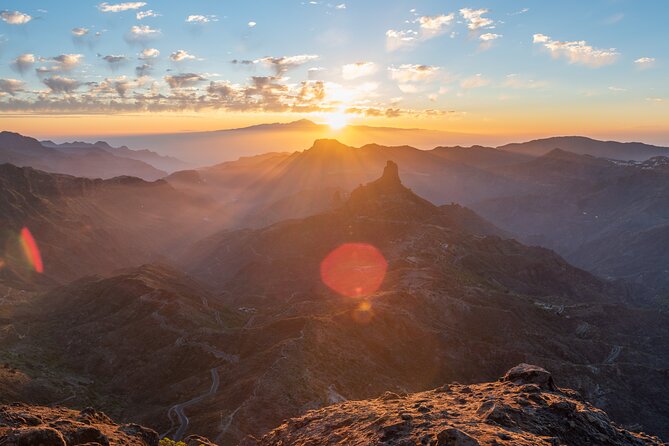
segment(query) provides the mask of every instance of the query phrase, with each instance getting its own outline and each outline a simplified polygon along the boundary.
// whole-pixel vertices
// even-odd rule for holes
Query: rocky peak
[[[347,203],[346,208],[358,215],[376,216],[381,215],[398,219],[433,217],[438,213],[438,208],[428,201],[421,198],[403,185],[400,178],[398,165],[394,162],[389,160],[384,168],[382,176],[376,180],[365,185],[361,185],[353,191]]]
[[[664,444],[658,438],[626,430],[614,424],[604,412],[581,400],[576,392],[555,387],[551,374],[541,367],[525,364],[512,368],[500,381],[473,385],[448,384],[434,390],[413,394],[399,394],[388,392],[376,399],[338,403],[322,409],[310,411],[301,417],[289,420],[260,439],[246,438],[242,446],[267,446],[281,444],[297,446],[315,444],[330,446],[352,444],[381,445],[404,445],[471,446],[504,444],[512,446],[537,445],[549,446],[558,445],[586,446],[595,444],[628,446],[659,445]]]

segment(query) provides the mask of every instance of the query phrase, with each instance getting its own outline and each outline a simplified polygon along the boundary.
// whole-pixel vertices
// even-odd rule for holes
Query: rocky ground
[[[576,392],[558,388],[549,372],[536,366],[522,364],[508,371],[506,375],[497,382],[468,385],[450,384],[430,391],[411,394],[386,393],[377,399],[345,402],[309,412],[303,416],[289,420],[259,440],[249,437],[242,442],[243,446],[289,445],[293,446],[338,445],[387,445],[404,446],[415,445],[448,446],[508,445],[584,446],[589,445],[664,445],[658,438],[626,430],[614,424],[604,412],[581,400]]]

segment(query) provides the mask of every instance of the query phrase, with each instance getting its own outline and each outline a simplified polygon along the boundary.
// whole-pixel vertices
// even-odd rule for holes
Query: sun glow
[[[341,111],[342,112],[336,112],[330,113],[325,116],[325,121],[330,128],[334,130],[339,130],[343,128],[348,124],[349,120],[349,116],[345,112]]]

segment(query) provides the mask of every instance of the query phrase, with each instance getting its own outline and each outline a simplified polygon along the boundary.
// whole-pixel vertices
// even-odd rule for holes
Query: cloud
[[[290,70],[298,67],[310,61],[316,60],[320,57],[317,55],[302,54],[302,55],[276,57],[266,57],[252,61],[252,63],[263,63],[271,67],[277,75],[282,74]],[[243,64],[249,61],[241,61]]]
[[[615,48],[605,49],[598,49],[588,45],[586,41],[557,41],[544,34],[534,34],[533,39],[533,43],[542,45],[551,54],[553,58],[564,58],[573,64],[580,64],[592,67],[599,67],[614,63],[620,55]]]
[[[401,83],[414,82],[423,82],[433,80],[442,69],[439,67],[424,65],[403,64],[398,67],[388,67],[390,78]]]
[[[401,48],[410,46],[416,43],[419,35],[417,31],[411,30],[395,30],[391,29],[386,31],[386,49],[391,52]]]
[[[525,79],[517,74],[510,74],[506,76],[504,81],[502,85],[505,87],[517,89],[531,89],[542,88],[546,86],[546,82],[537,81],[530,79]]]
[[[54,93],[71,93],[82,85],[81,82],[74,79],[64,77],[56,75],[57,76],[50,77],[43,79],[43,83]]]
[[[489,33],[485,33],[481,35],[480,34],[479,39],[484,42],[490,42],[502,37],[504,37],[503,36],[499,34]]]
[[[461,16],[468,22],[467,25],[468,29],[474,31],[480,29],[485,29],[494,28],[494,22],[492,19],[482,16],[490,11],[486,9],[476,9],[464,8],[459,11]]]
[[[20,25],[25,24],[31,21],[33,19],[30,15],[17,11],[13,11],[3,10],[0,14],[0,19],[9,24],[14,25]]]
[[[248,27],[252,28],[256,26],[258,24],[254,21],[249,21],[247,24]]]
[[[14,96],[18,92],[22,90],[25,82],[18,80],[14,79],[0,78],[0,93],[8,94]]]
[[[335,9],[342,10],[346,9],[347,7],[345,3],[340,3],[342,4],[337,4],[335,7]]]
[[[152,48],[147,48],[142,51],[139,56],[139,59],[144,60],[152,59],[156,58],[160,55],[160,51],[158,49]]]
[[[61,54],[50,59],[56,63],[56,65],[51,67],[51,71],[70,71],[77,67],[80,63],[83,58],[83,54]]]
[[[643,58],[636,59],[634,62],[638,67],[644,69],[653,67],[655,65],[656,59],[652,57],[641,57]]]
[[[136,25],[131,27],[130,31],[126,35],[126,40],[130,43],[144,43],[155,39],[161,36],[161,31],[157,29],[152,28],[147,25]]]
[[[159,14],[152,10],[149,10],[145,11],[140,11],[136,13],[136,19],[138,20],[142,20],[146,18],[149,18],[158,17],[162,14]]]
[[[107,55],[101,58],[108,63],[110,69],[113,71],[115,70],[125,63],[128,59],[126,56],[122,55]]]
[[[89,33],[89,29],[80,27],[76,27],[78,28],[73,28],[71,31],[72,35],[76,37],[82,37],[88,34]]]
[[[149,79],[145,77],[140,77],[136,79],[131,79],[125,76],[121,76],[116,78],[108,78],[96,85],[91,89],[91,93],[99,95],[112,94],[116,94],[122,98],[126,97],[127,93],[135,89],[143,87],[147,83]]]
[[[453,23],[455,16],[456,15],[452,13],[447,15],[427,16],[421,16],[416,20],[419,25],[424,38],[430,38],[441,34],[446,31],[449,25]]]
[[[175,62],[179,62],[187,60],[193,60],[197,58],[186,51],[180,49],[175,52],[171,53],[170,58],[171,60]]]
[[[187,24],[188,23],[199,24],[205,24],[214,21],[218,21],[218,20],[217,16],[213,15],[206,16],[202,15],[189,15],[186,19]]]
[[[25,53],[17,57],[11,64],[11,68],[20,73],[23,74],[32,68],[36,60],[35,56],[29,53]]]
[[[344,79],[349,80],[371,75],[375,73],[378,68],[376,64],[372,62],[355,62],[357,63],[347,64],[342,67],[342,75]]]
[[[103,12],[110,12],[114,13],[126,11],[131,10],[135,10],[146,6],[147,2],[127,2],[115,4],[110,4],[106,2],[98,4],[98,9]]]
[[[184,73],[182,74],[170,75],[163,77],[171,89],[178,89],[182,88],[196,85],[198,83],[206,80],[203,76],[193,73]]]
[[[466,78],[460,81],[461,88],[468,89],[478,88],[486,86],[490,84],[490,81],[481,74],[477,74]]]

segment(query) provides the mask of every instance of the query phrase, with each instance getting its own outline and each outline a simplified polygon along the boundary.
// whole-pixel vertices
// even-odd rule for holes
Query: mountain
[[[469,385],[447,384],[430,391],[412,394],[387,392],[377,399],[339,403],[323,409],[313,410],[298,418],[289,420],[260,439],[249,438],[242,442],[242,446],[268,446],[282,444],[301,446],[316,444],[330,446],[356,444],[374,445],[401,444],[425,444],[443,446],[476,446],[490,444],[551,446],[558,444],[577,446],[603,445],[632,446],[665,444],[658,438],[627,430],[618,426],[602,411],[583,401],[575,391],[556,387],[551,374],[539,367],[521,363],[507,372],[499,381]]]
[[[474,382],[493,379],[518,362],[538,363],[563,375],[565,384],[578,390],[597,407],[609,411],[615,420],[626,425],[638,425],[659,435],[667,435],[666,400],[662,396],[667,386],[668,350],[667,314],[635,306],[625,289],[571,266],[552,251],[502,238],[494,226],[457,205],[435,206],[401,185],[394,163],[388,163],[382,178],[354,190],[338,209],[306,218],[283,221],[261,229],[223,231],[197,243],[180,261],[191,275],[219,293],[223,303],[248,315],[240,335],[239,360],[220,383],[216,395],[201,403],[200,413],[215,412],[223,419],[214,433],[208,425],[193,426],[195,430],[229,445],[250,433],[257,436],[286,418],[340,401],[374,398],[386,392],[419,392],[449,381]],[[361,271],[370,272],[364,282],[354,284]]]
[[[80,176],[92,178],[110,178],[123,175],[134,176],[150,180],[154,180],[164,177],[166,173],[143,161],[115,155],[102,149],[79,151],[63,151],[50,147],[44,146],[36,139],[9,132],[0,132],[0,163],[9,163],[19,166],[27,166],[46,171]]]
[[[163,154],[179,157],[190,163],[202,166],[214,164],[264,153],[269,148],[276,152],[292,151],[307,146],[317,139],[335,138],[349,145],[360,146],[373,142],[386,145],[395,145],[410,144],[423,149],[448,144],[500,143],[498,137],[433,130],[363,126],[351,125],[339,130],[334,130],[327,125],[315,123],[306,119],[293,122],[264,124],[241,128],[201,132],[191,132],[145,135],[110,136],[105,138],[113,144],[134,147],[145,147]],[[189,148],[187,153],[183,150],[184,146]]]
[[[664,266],[669,260],[666,251],[669,215],[666,211],[669,207],[669,172],[661,168],[663,163],[621,163],[555,149],[545,155],[527,162],[495,169],[498,174],[526,182],[525,193],[505,194],[473,204],[474,209],[503,229],[513,232],[526,242],[539,244],[555,249],[575,264],[607,278],[624,279],[639,286],[651,288],[650,294],[662,299],[669,290],[669,277]]]
[[[65,404],[77,407],[102,407],[117,419],[139,421],[167,433],[174,433],[181,429],[180,413],[190,405],[191,391],[207,393],[213,375],[224,374],[226,363],[237,361],[237,357],[213,347],[208,340],[226,336],[226,330],[239,325],[241,319],[237,313],[224,307],[209,293],[187,276],[169,267],[157,265],[146,265],[105,276],[88,276],[34,298],[31,302],[13,307],[11,322],[7,321],[2,340],[4,365],[25,377],[14,386],[15,397],[35,404]],[[8,402],[5,394],[2,401]]]
[[[44,172],[3,163],[0,167],[0,224],[4,230],[0,234],[0,243],[5,246],[3,267],[0,277],[22,286],[39,281],[51,280],[62,283],[89,274],[102,273],[159,259],[222,225],[228,217],[225,210],[217,202],[175,190],[165,181],[148,182],[137,178],[121,177],[106,180],[81,178]],[[27,228],[35,239],[43,261],[44,274],[34,274],[33,268],[25,262],[25,252],[20,239],[23,228]]]
[[[94,143],[79,142],[79,141],[58,144],[51,141],[42,141],[41,144],[46,147],[57,149],[65,153],[85,154],[100,149],[115,156],[130,159],[141,161],[163,171],[172,172],[189,168],[188,164],[174,157],[163,155],[157,153],[146,149],[136,150],[129,149],[127,146],[113,147],[104,141],[98,141]]]
[[[637,142],[630,142],[626,143],[614,141],[601,141],[579,136],[562,136],[535,140],[523,143],[514,143],[501,146],[497,149],[533,156],[541,156],[556,148],[579,154],[626,161],[631,160],[644,161],[652,157],[661,156],[669,156],[669,148],[656,146]]]

